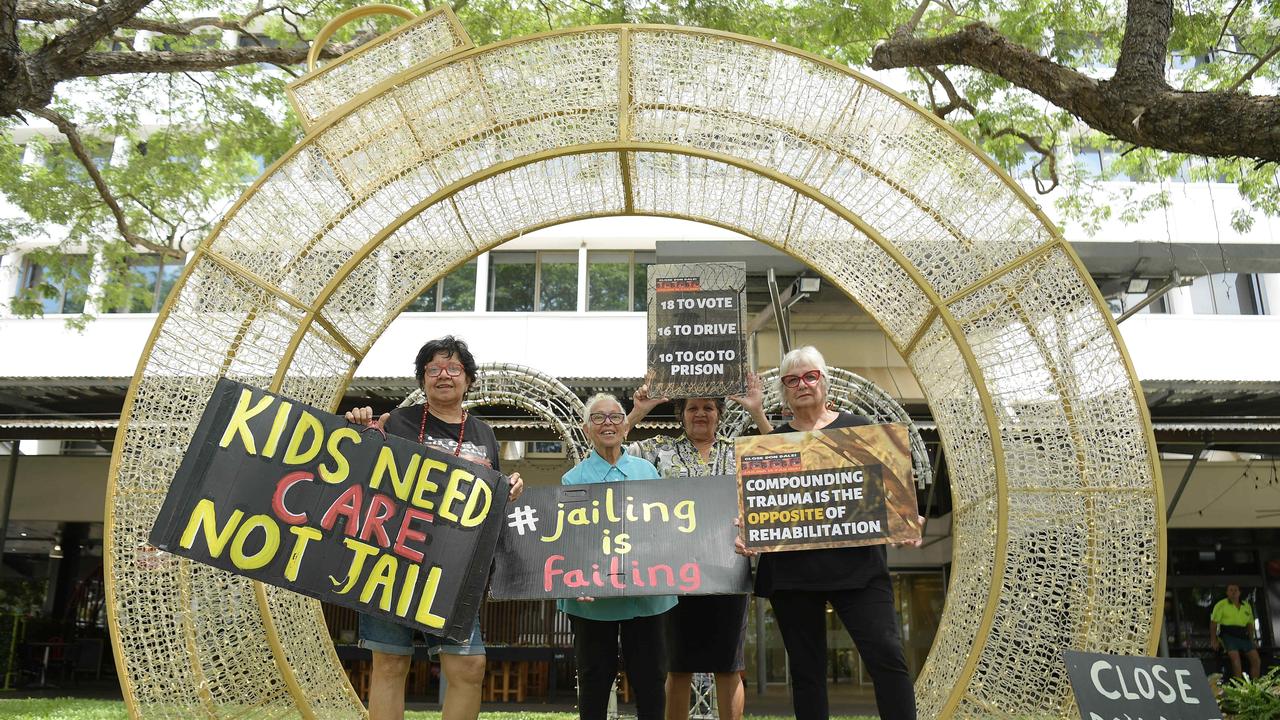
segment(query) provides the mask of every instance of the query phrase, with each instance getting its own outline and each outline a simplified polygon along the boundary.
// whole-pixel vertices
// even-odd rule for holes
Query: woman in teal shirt
[[[636,695],[637,720],[660,720],[664,716],[666,665],[664,614],[676,604],[674,596],[646,596],[648,597],[559,600],[559,609],[569,615],[574,633],[574,647],[579,689],[579,717],[585,720],[602,720],[606,717],[609,697],[618,666],[620,639],[622,657],[630,684]],[[584,431],[595,448],[590,455],[562,477],[562,484],[569,485],[659,478],[657,471],[649,461],[624,453],[621,448],[625,437],[625,414],[614,395],[598,394],[587,401],[584,410]]]

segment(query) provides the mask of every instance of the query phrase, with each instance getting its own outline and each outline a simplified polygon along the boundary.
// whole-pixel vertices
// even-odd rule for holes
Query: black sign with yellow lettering
[[[478,610],[506,504],[506,484],[499,473],[408,440],[351,425],[342,418],[245,384],[219,380],[167,495],[149,539],[157,548],[250,578],[456,640],[468,638]]]

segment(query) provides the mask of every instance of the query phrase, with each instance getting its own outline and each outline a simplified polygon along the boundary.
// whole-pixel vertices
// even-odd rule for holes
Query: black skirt
[[[668,637],[669,671],[679,673],[708,673],[739,672],[745,668],[744,647],[749,599],[747,595],[681,596],[677,605],[668,613],[667,630]]]

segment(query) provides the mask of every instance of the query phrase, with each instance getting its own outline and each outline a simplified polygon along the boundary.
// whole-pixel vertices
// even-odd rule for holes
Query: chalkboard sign
[[[655,264],[648,268],[648,355],[650,396],[678,398],[721,397],[744,393],[746,385],[745,287],[746,272],[744,263]]]
[[[496,555],[490,593],[494,599],[523,599],[665,595],[743,594],[751,591],[748,560],[734,553],[735,481],[731,475],[679,479],[611,482],[553,487],[530,487],[509,508]]]
[[[218,382],[168,492],[149,539],[156,548],[250,578],[456,640],[469,638],[497,540],[507,499],[506,481],[495,471],[411,441],[353,425],[340,417],[245,384],[223,379]]]
[[[1210,690],[1201,661],[1193,658],[1161,658],[1110,655],[1066,650],[1063,655],[1082,720],[1221,720],[1222,714]]]

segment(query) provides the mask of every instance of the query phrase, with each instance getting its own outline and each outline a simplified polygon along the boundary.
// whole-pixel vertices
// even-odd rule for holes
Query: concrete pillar
[[[1194,314],[1191,291],[1190,285],[1172,288],[1166,295],[1167,305],[1170,314],[1187,315]]]
[[[587,263],[588,253],[585,240],[583,241],[578,249],[578,259],[577,276],[578,280],[576,308],[579,313],[587,311],[587,297],[588,268]]]
[[[478,313],[487,311],[488,280],[490,265],[490,252],[485,252],[476,257],[477,264],[476,267],[476,285],[474,303],[474,311]]]

